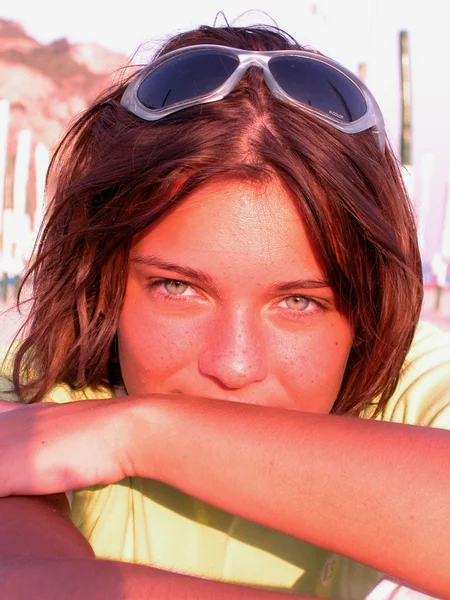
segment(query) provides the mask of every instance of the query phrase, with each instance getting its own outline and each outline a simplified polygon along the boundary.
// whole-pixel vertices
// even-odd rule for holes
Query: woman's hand
[[[128,398],[79,401],[65,404],[42,403],[29,405],[0,401],[0,497],[15,495],[41,495],[68,491],[96,484],[113,483],[133,474],[132,465],[128,457],[128,449],[133,432],[133,400]]]

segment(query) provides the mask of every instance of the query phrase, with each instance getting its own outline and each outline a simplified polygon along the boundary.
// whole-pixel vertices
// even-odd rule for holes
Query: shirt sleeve
[[[11,379],[14,348],[15,347],[7,345],[8,346],[0,346],[0,401],[11,401],[20,402],[20,400],[15,393]]]
[[[413,342],[402,369],[396,390],[377,419],[381,420],[414,425],[427,426],[446,429],[450,429],[450,333],[444,332],[431,323],[421,322],[418,326]],[[370,419],[370,410],[366,410],[361,416]]]
[[[54,385],[47,393],[42,400],[44,402],[65,403],[84,400],[95,399],[101,399],[115,397],[117,390],[110,388],[94,388],[74,389],[66,384],[59,383]],[[14,388],[11,380],[14,355],[14,347],[13,345],[8,353],[8,346],[0,347],[0,400],[18,402],[23,402],[14,392]]]

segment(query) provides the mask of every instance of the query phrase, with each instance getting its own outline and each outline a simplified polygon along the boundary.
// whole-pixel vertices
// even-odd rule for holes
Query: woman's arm
[[[178,398],[142,399],[134,404],[135,429],[130,453],[133,471],[139,475],[157,478],[222,509],[352,558],[442,598],[450,598],[450,433],[445,430],[344,417],[304,413],[203,399]]]
[[[137,565],[95,559],[92,549],[69,519],[67,503],[64,496],[55,496],[45,498],[14,497],[0,500],[0,597],[11,600],[28,600],[36,597],[93,600],[104,598],[111,600],[148,600],[154,598],[158,600],[209,600],[213,598],[219,600],[281,600],[286,598],[285,594],[273,593],[185,576]]]
[[[103,597],[112,600],[286,600],[286,594],[227,584],[182,575],[134,564],[100,560],[84,559],[45,559],[11,560],[0,561],[0,596],[9,600],[28,600],[36,596],[36,590],[39,590],[39,597],[48,599],[61,598],[68,600],[97,600]],[[311,597],[295,596],[304,600],[315,600]]]
[[[29,497],[13,497],[0,499],[0,563],[9,560],[16,560],[48,557],[73,558],[94,558],[94,552],[86,540],[74,525],[70,518],[70,510],[65,494],[56,494],[51,496]]]
[[[439,597],[450,598],[450,509],[450,433],[444,430],[325,415],[319,415],[176,395],[139,397],[114,400],[86,401],[57,406],[32,406],[10,411],[0,416],[4,434],[0,447],[11,458],[0,465],[0,482],[8,493],[39,494],[111,482],[132,475],[159,479],[222,509],[350,557]]]

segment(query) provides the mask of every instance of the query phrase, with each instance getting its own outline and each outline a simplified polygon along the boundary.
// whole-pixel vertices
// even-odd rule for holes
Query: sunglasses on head
[[[214,45],[198,45],[181,48],[162,56],[147,66],[132,79],[125,91],[120,104],[129,111],[144,120],[155,121],[180,110],[196,105],[221,100],[235,88],[250,66],[262,69],[265,81],[273,96],[280,100],[314,116],[341,131],[351,134],[371,129],[380,149],[385,149],[385,130],[383,117],[375,98],[363,83],[351,72],[331,59],[310,52],[291,50],[253,52],[229,47]]]

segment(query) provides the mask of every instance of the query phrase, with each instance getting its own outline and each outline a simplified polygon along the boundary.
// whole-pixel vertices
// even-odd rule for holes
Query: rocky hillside
[[[34,143],[41,141],[50,149],[54,148],[62,133],[72,118],[87,106],[90,100],[96,96],[108,83],[114,71],[127,63],[128,57],[114,53],[94,44],[71,44],[64,38],[56,40],[49,44],[43,45],[33,38],[17,23],[0,19],[0,98],[7,98],[10,102],[11,117],[8,144],[8,154],[14,154],[18,130],[26,128],[31,129]]]

